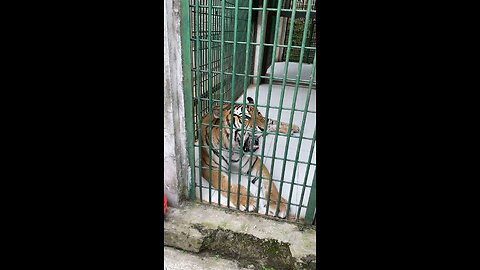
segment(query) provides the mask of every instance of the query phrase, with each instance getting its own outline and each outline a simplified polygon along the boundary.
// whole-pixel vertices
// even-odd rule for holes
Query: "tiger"
[[[212,155],[210,157],[210,151],[205,147],[201,147],[201,153],[202,175],[204,179],[211,183],[212,186],[220,191],[223,196],[227,197],[228,183],[228,177],[225,173],[230,166],[234,172],[240,165],[242,173],[250,174],[253,178],[250,182],[258,187],[257,179],[261,176],[263,180],[260,189],[263,193],[263,197],[266,201],[271,180],[271,175],[262,160],[256,155],[240,155],[240,151],[246,153],[255,152],[259,147],[259,140],[266,126],[267,131],[272,132],[276,131],[278,121],[271,119],[265,120],[262,114],[257,110],[256,121],[254,124],[254,119],[255,109],[253,105],[254,101],[251,97],[247,97],[248,104],[234,104],[233,113],[230,104],[222,106],[222,119],[220,119],[220,106],[216,106],[212,108],[212,114],[207,114],[202,118],[201,133],[201,138],[202,144],[209,147]],[[255,211],[257,202],[254,195],[250,194],[248,205],[248,209],[246,209],[248,192],[246,188],[232,183],[230,187],[231,195],[231,203],[236,207],[238,190],[240,189],[239,209],[242,211]],[[269,204],[269,214],[274,216],[277,208],[277,202],[279,193],[274,183],[272,183]],[[278,217],[283,219],[286,218],[287,202],[282,196],[279,210]],[[287,135],[289,124],[280,121],[279,133]],[[291,133],[298,133],[300,128],[296,125],[292,124]],[[244,137],[242,142],[241,133],[241,127],[244,126]],[[242,114],[245,106],[244,122],[242,122]],[[230,136],[233,135],[232,143],[230,149]],[[211,161],[211,179],[209,169],[210,159]],[[221,135],[223,144],[219,147],[220,139]],[[222,159],[221,165],[223,170],[219,168],[220,158]],[[211,133],[209,133],[210,128],[209,123],[212,123]],[[220,130],[220,122],[222,122],[222,130]],[[223,148],[220,156],[219,148]],[[220,183],[217,179],[220,173]],[[229,130],[233,123],[232,131]]]

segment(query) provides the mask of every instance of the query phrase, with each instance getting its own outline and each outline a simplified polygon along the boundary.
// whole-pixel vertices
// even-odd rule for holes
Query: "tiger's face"
[[[247,99],[249,103],[244,105],[239,104],[234,106],[233,111],[233,115],[229,106],[225,105],[223,109],[223,123],[224,127],[228,127],[227,132],[233,122],[233,129],[235,141],[234,148],[241,148],[245,152],[256,151],[259,147],[259,140],[265,127],[265,120],[262,114],[257,110],[255,117],[255,109],[253,105],[254,101],[250,96]],[[219,112],[214,110],[214,117],[219,119]],[[242,131],[241,133],[242,126],[244,131],[243,141],[241,137]],[[254,138],[252,144],[252,137]],[[243,112],[244,107],[245,111]]]
[[[250,152],[251,150],[256,151],[259,147],[259,140],[265,128],[265,120],[262,114],[257,110],[255,117],[255,109],[253,105],[246,104],[245,107],[245,114],[244,129],[245,134],[243,139],[242,148],[244,152]],[[238,115],[241,121],[243,105],[239,110],[240,112]],[[251,103],[253,103],[253,99],[249,98],[249,102],[251,99]],[[252,137],[254,138],[252,143]]]

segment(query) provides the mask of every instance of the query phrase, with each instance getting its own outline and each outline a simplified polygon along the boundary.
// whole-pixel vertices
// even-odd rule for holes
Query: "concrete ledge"
[[[164,245],[194,252],[218,255],[228,259],[234,259],[245,266],[254,264],[257,270],[263,267],[272,267],[276,269],[316,269],[316,230],[311,226],[305,226],[277,221],[251,214],[241,213],[237,211],[214,207],[193,202],[188,202],[177,208],[168,208],[164,224]]]
[[[187,251],[196,252],[196,253],[200,252],[203,243],[206,236],[202,234],[196,229],[192,228],[190,224],[181,223],[177,223],[173,222],[164,222],[164,245],[175,247]]]
[[[218,256],[205,256],[198,254],[188,252],[169,247],[164,247],[164,270],[207,270],[221,269],[222,270],[247,270],[254,269],[253,265],[248,268],[243,267],[239,267],[237,261],[223,259]]]

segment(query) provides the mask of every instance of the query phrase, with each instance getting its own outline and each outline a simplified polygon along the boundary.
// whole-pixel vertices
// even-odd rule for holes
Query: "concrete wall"
[[[180,0],[164,0],[164,7],[164,79],[164,174],[164,191],[167,197],[169,205],[178,206],[179,201],[186,195],[188,175],[188,158],[186,150],[186,142],[185,119],[184,100],[182,76],[181,41],[180,30]]]
[[[282,45],[284,45],[285,41],[286,34],[287,30],[286,28],[287,26],[288,18],[284,17],[281,17],[280,19],[278,36],[277,39],[277,44]],[[280,47],[279,46],[276,52],[275,59],[276,62],[281,62],[283,53],[286,48]]]
[[[256,26],[256,36],[254,42],[259,43],[260,43],[262,37],[261,34],[261,23],[263,18],[262,13],[263,12],[258,12],[257,17],[257,22],[259,22]],[[254,69],[253,74],[256,75],[259,73],[258,64],[260,60],[259,56],[260,50],[260,46],[255,46],[254,59]],[[253,79],[252,83],[257,85],[257,81],[256,76]],[[263,42],[264,40],[265,36],[264,38],[263,36]],[[267,13],[268,15],[268,10]]]

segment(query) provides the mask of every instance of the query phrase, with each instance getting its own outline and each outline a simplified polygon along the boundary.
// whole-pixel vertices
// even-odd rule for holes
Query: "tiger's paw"
[[[300,130],[298,126],[294,124],[292,126],[292,133],[299,133],[299,129]]]
[[[284,211],[280,210],[276,216],[277,217],[283,219],[285,219],[287,215],[286,212],[287,211]],[[275,213],[276,209],[269,209],[269,215],[274,216],[275,216]]]
[[[287,217],[287,201],[283,198],[281,198],[280,208],[277,205],[276,201],[272,200],[270,201],[270,205],[268,210],[269,214],[270,215],[281,218],[283,219]],[[278,213],[276,213],[277,207],[278,207]]]
[[[248,205],[248,210],[246,211],[253,212],[256,210],[256,203],[257,203],[255,199],[251,197],[250,197]]]
[[[240,204],[239,209],[242,211],[254,212],[256,209],[256,202],[250,202],[248,206],[248,210],[245,205]]]
[[[279,211],[278,215],[276,216],[282,219],[284,219],[288,216],[287,215],[286,211]]]

